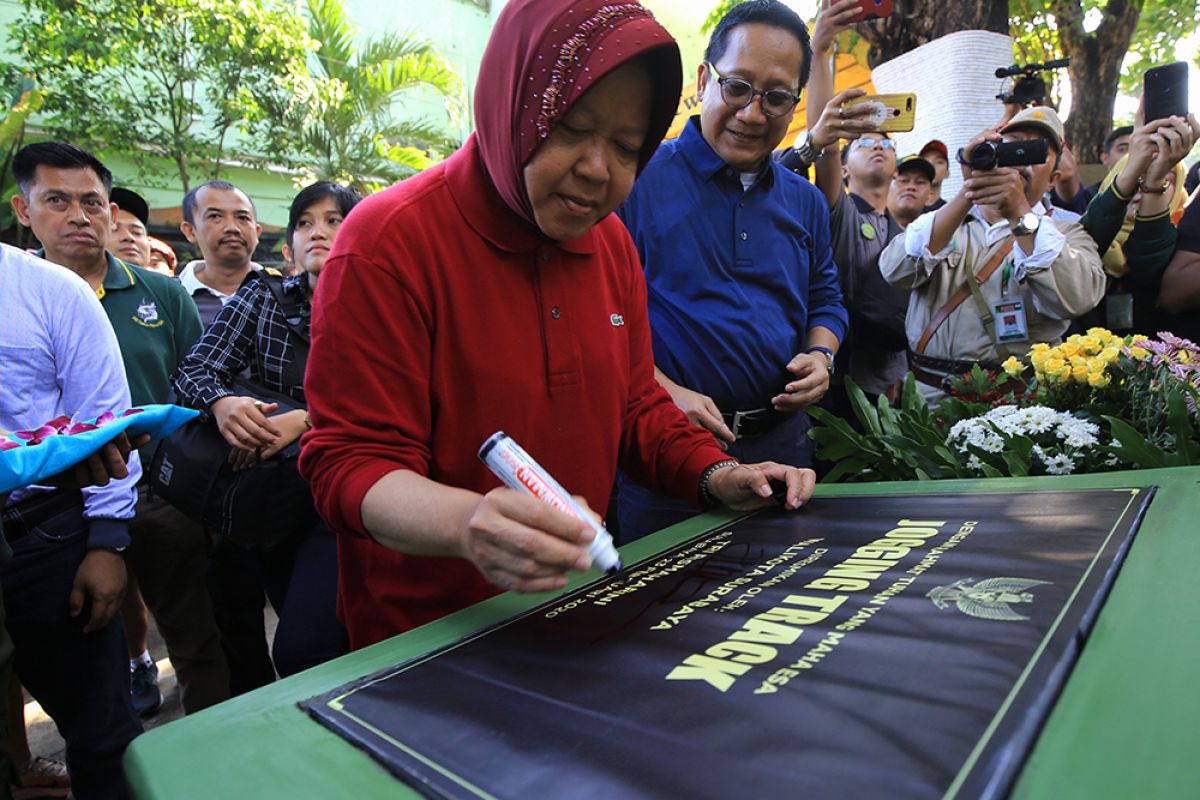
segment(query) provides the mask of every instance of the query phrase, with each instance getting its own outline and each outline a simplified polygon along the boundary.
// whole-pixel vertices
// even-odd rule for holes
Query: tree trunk
[[[1079,0],[1054,0],[1053,11],[1064,56],[1072,58],[1068,72],[1072,94],[1071,113],[1065,124],[1067,139],[1078,162],[1095,163],[1099,161],[1104,141],[1110,131],[1123,60],[1133,36],[1144,0],[1109,0],[1105,8],[1101,25],[1090,35],[1083,28],[1083,11]]]
[[[896,0],[894,14],[886,19],[860,25],[856,30],[871,44],[870,63],[873,67],[945,35],[961,30],[985,30],[1009,35],[1008,0]]]

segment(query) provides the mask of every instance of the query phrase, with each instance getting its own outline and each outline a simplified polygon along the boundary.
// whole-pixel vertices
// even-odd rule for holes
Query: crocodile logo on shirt
[[[622,315],[614,313],[610,317],[610,321],[613,327],[623,327],[625,323]]]
[[[138,305],[133,321],[144,327],[155,328],[162,326],[165,322],[159,318],[155,302],[144,299]]]

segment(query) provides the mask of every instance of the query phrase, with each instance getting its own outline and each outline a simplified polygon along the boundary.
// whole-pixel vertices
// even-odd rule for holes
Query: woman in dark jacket
[[[274,270],[252,273],[181,364],[173,382],[181,403],[211,413],[232,449],[230,459],[235,470],[249,468],[291,446],[309,427],[303,382],[311,302],[324,262],[343,219],[360,199],[354,190],[322,180],[305,188],[292,200],[284,254],[297,268],[296,274],[286,278]],[[336,657],[349,649],[345,629],[335,616],[337,565],[335,537],[318,517],[309,529],[292,532],[283,543],[269,550],[250,549],[220,537],[213,543],[208,576],[218,623],[230,666],[233,695],[272,682],[276,669],[283,677]],[[236,394],[233,380],[247,372],[251,382],[291,399],[297,408],[280,411],[279,405]],[[271,654],[267,650],[263,613],[264,594],[280,617]]]

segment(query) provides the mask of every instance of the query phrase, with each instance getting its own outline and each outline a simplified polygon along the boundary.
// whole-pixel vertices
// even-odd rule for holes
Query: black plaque
[[[761,513],[709,531],[630,569],[627,581],[596,582],[439,651],[384,671],[304,704],[314,717],[368,752],[404,781],[430,796],[517,798],[887,797],[891,798],[996,797],[1007,792],[1071,669],[1152,494],[1152,489],[818,498],[799,514]]]

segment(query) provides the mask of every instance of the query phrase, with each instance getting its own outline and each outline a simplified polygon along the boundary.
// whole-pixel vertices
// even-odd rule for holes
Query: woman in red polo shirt
[[[552,475],[598,510],[606,507],[617,466],[654,489],[699,503],[702,497],[744,509],[770,503],[769,479],[786,481],[788,506],[796,509],[811,492],[813,473],[773,464],[721,466],[727,459],[710,434],[691,425],[654,380],[644,281],[635,249],[620,221],[612,214],[665,134],[677,107],[682,78],[677,45],[646,9],[634,2],[514,0],[501,12],[481,65],[475,100],[477,131],[451,159],[363,202],[341,228],[316,300],[306,386],[314,429],[304,440],[301,468],[310,481],[321,513],[339,535],[339,609],[356,649],[506,590],[543,591],[564,587],[567,571],[589,568],[587,526],[527,496],[503,487],[475,455],[485,438],[501,428],[526,448]]]

